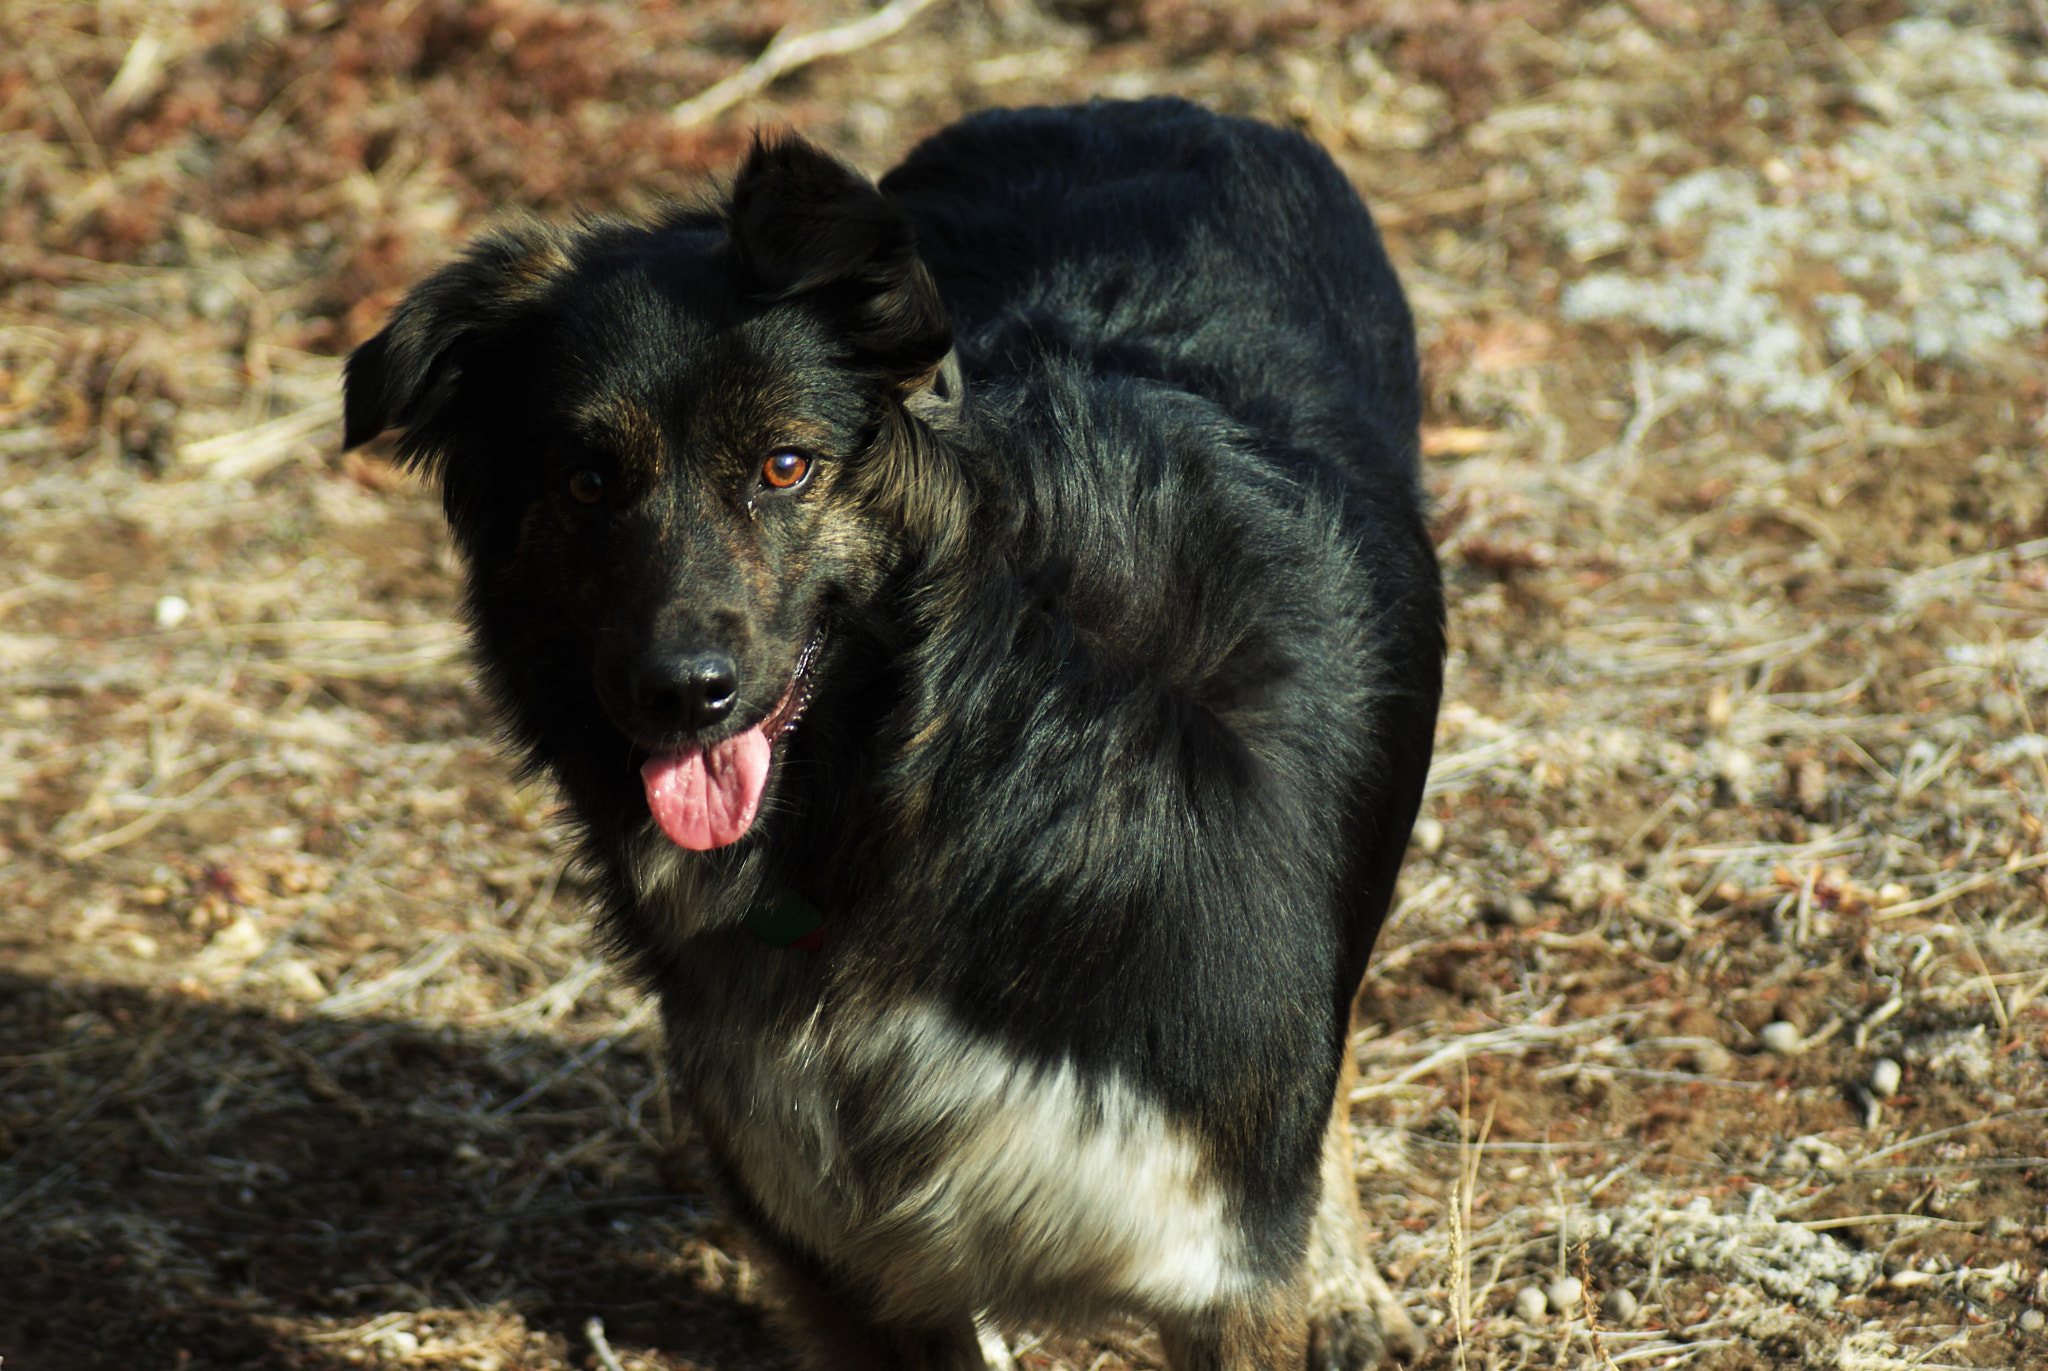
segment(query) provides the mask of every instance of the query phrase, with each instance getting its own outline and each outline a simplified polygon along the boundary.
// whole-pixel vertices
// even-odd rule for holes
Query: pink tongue
[[[770,745],[763,728],[757,727],[728,739],[707,750],[696,747],[682,753],[652,758],[641,767],[647,801],[654,818],[668,837],[684,849],[704,851],[729,845],[745,835],[755,818],[769,769]]]

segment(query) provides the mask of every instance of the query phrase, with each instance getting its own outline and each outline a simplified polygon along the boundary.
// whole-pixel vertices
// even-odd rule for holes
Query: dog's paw
[[[1364,1310],[1340,1309],[1326,1312],[1311,1318],[1307,1365],[1308,1371],[1372,1371],[1381,1364],[1388,1350],[1383,1333],[1376,1318]]]
[[[1359,1273],[1354,1287],[1345,1303],[1319,1303],[1310,1313],[1308,1371],[1371,1371],[1391,1358],[1403,1362],[1415,1360],[1426,1349],[1425,1339],[1378,1275],[1368,1264]]]

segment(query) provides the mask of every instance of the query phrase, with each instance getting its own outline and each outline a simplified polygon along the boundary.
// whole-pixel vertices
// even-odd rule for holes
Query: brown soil
[[[591,1317],[628,1368],[784,1366],[749,1265],[661,1093],[647,1008],[591,945],[550,795],[513,777],[461,658],[454,563],[432,496],[376,453],[338,455],[337,357],[375,328],[398,293],[496,212],[616,210],[703,192],[759,123],[787,123],[877,170],[944,121],[981,106],[1170,91],[1304,128],[1334,152],[1380,215],[1425,336],[1432,494],[1454,610],[1450,685],[1430,805],[1362,1003],[1359,1178],[1389,1278],[1433,1338],[1427,1366],[2048,1366],[2048,1071],[2048,529],[2043,497],[2048,356],[2026,292],[2047,275],[2033,138],[2048,91],[2048,35],[2036,6],[1325,0],[1252,7],[1190,0],[942,0],[895,39],[798,72],[701,127],[676,128],[666,110],[755,56],[778,29],[844,21],[849,2],[1,4],[0,8],[0,1159],[0,1352],[9,1367],[596,1367]],[[1092,1342],[1023,1340],[1025,1367],[1154,1366],[1156,1342],[1132,1328]],[[1761,310],[1747,332],[1645,293],[1727,287],[1745,233],[1777,274],[1716,308]],[[1916,331],[1852,348],[1828,330],[1850,295]],[[1518,1314],[1516,1292],[1571,1273],[1591,1292],[1578,1309]],[[1792,328],[1791,360],[1748,373],[1773,322]],[[1900,1067],[1896,1094],[1870,1091],[1880,1057]],[[1624,1288],[1640,1312],[1586,1316]]]

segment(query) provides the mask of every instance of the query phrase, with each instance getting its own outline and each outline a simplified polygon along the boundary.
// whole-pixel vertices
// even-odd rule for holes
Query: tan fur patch
[[[656,415],[631,398],[607,393],[596,398],[583,408],[578,417],[588,427],[604,435],[605,445],[619,461],[622,473],[632,482],[651,485],[660,472],[666,445],[662,424]]]
[[[574,264],[564,248],[561,232],[550,225],[532,224],[523,227],[520,244],[526,251],[505,263],[504,276],[509,293],[518,294],[536,292],[572,269]]]

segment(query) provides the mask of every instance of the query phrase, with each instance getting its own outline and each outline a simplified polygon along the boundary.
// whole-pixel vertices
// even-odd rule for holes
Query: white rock
[[[234,921],[214,934],[207,943],[207,953],[215,960],[239,962],[253,958],[265,948],[268,940],[260,926],[245,913],[239,913]]]
[[[1426,815],[1417,819],[1412,830],[1413,843],[1422,854],[1432,857],[1440,850],[1444,841],[1445,829],[1441,821]]]
[[[1543,1317],[1546,1307],[1546,1297],[1544,1291],[1534,1286],[1527,1286],[1518,1292],[1514,1300],[1514,1310],[1517,1316],[1526,1322],[1536,1323]]]
[[[1718,1043],[1706,1042],[1692,1049],[1688,1058],[1691,1068],[1696,1074],[1716,1077],[1728,1075],[1735,1068],[1735,1060],[1732,1054]]]
[[[1748,753],[1730,744],[1717,740],[1709,745],[1708,754],[1715,768],[1716,775],[1739,801],[1746,802],[1751,795],[1757,772],[1756,762]]]
[[[185,598],[174,594],[165,594],[156,601],[154,609],[154,622],[160,630],[168,631],[177,628],[190,616],[192,606]]]
[[[1638,1302],[1631,1292],[1625,1288],[1617,1287],[1606,1292],[1601,1301],[1600,1308],[1602,1316],[1609,1323],[1618,1327],[1624,1327],[1632,1323],[1638,1310]]]
[[[271,969],[273,979],[295,997],[308,1002],[316,1002],[326,997],[330,991],[312,964],[303,959],[287,958]]]
[[[1888,1057],[1880,1058],[1872,1065],[1868,1086],[1872,1094],[1880,1098],[1888,1098],[1895,1094],[1901,1084],[1902,1070],[1898,1062]]]
[[[1542,915],[1534,901],[1525,895],[1517,893],[1507,896],[1492,907],[1496,920],[1517,927],[1528,928],[1541,921]]]
[[[1794,1024],[1781,1020],[1774,1020],[1764,1026],[1759,1035],[1763,1047],[1771,1053],[1782,1056],[1796,1055],[1803,1048],[1803,1035]]]
[[[1569,1317],[1580,1313],[1583,1294],[1583,1284],[1577,1277],[1566,1275],[1553,1280],[1545,1292],[1545,1297],[1551,1311],[1561,1316]]]
[[[1850,1167],[1846,1152],[1839,1146],[1817,1135],[1808,1135],[1794,1140],[1787,1149],[1801,1156],[1810,1167],[1829,1175],[1845,1175]]]
[[[2019,1329],[2029,1333],[2040,1333],[2048,1324],[2048,1320],[2039,1309],[2028,1309],[2020,1314],[2017,1321]]]
[[[385,1329],[365,1341],[375,1344],[381,1344],[396,1358],[402,1360],[418,1352],[420,1345],[418,1337],[409,1331],[398,1329]]]

